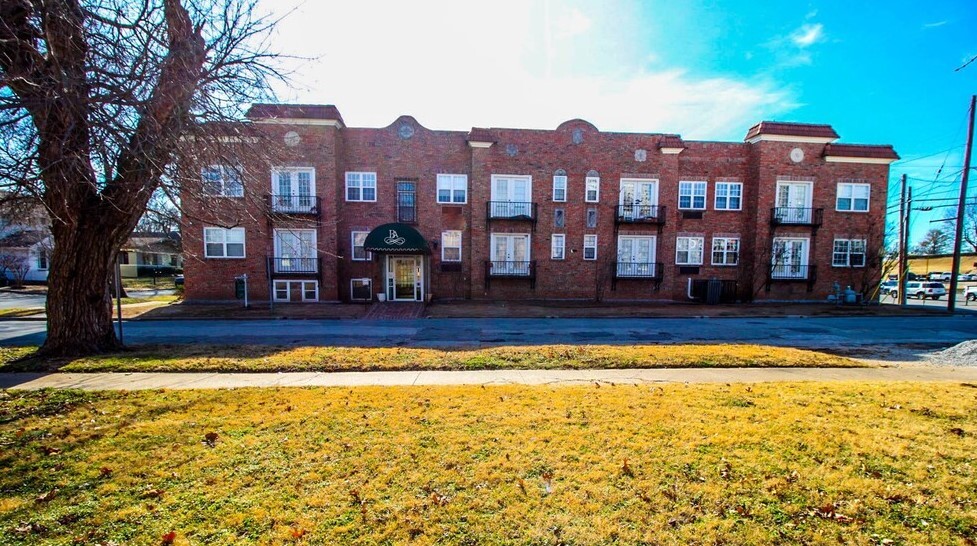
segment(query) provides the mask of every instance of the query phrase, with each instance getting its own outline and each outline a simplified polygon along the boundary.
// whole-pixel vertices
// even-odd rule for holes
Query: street
[[[952,316],[904,317],[691,318],[647,319],[624,318],[600,319],[425,319],[390,321],[338,320],[219,320],[133,321],[124,323],[125,342],[130,343],[184,343],[428,347],[471,347],[501,345],[689,343],[702,342],[755,343],[787,346],[840,348],[892,344],[923,343],[954,344],[977,337],[977,316],[965,314]],[[45,322],[12,320],[0,322],[0,345],[35,345],[44,342]]]

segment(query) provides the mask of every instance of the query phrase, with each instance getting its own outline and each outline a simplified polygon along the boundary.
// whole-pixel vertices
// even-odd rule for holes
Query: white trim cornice
[[[686,148],[682,147],[661,147],[660,150],[662,154],[669,155],[673,155],[680,154]]]
[[[826,162],[839,163],[851,163],[874,164],[883,164],[887,165],[897,160],[896,159],[888,158],[861,157],[836,156],[825,156],[824,159]]]
[[[328,126],[340,128],[344,128],[344,126],[340,120],[330,119],[315,119],[293,118],[262,118],[253,120],[254,123],[265,124],[296,125],[319,126]]]
[[[473,148],[489,148],[495,143],[491,142],[472,141],[468,141],[468,145]]]
[[[835,137],[820,137],[800,136],[771,134],[760,134],[745,141],[748,143],[753,144],[761,141],[782,142],[806,143],[819,144],[827,144],[838,139]]]

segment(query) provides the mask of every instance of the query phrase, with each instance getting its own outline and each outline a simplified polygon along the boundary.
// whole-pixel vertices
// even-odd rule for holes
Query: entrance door
[[[416,257],[389,257],[388,284],[392,301],[418,301],[422,300],[421,271],[421,260]]]

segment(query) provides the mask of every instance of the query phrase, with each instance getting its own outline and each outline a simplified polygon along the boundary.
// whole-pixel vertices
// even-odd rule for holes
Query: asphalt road
[[[238,321],[217,320],[133,321],[124,323],[126,343],[181,343],[437,347],[470,347],[500,345],[526,345],[560,343],[581,344],[622,344],[700,342],[746,342],[788,346],[839,348],[903,343],[939,343],[948,345],[977,338],[977,315],[967,314],[951,316],[904,317],[720,318],[639,319],[629,318],[599,319],[426,319],[391,321],[335,320],[260,320]],[[43,343],[45,328],[43,321],[0,321],[0,345],[33,345]]]

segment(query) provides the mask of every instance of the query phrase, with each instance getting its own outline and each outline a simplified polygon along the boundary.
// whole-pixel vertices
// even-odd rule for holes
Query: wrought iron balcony
[[[527,220],[535,221],[537,217],[537,204],[533,202],[490,201],[487,204],[487,219],[496,219]]]
[[[321,257],[276,257],[268,257],[268,261],[267,266],[270,275],[318,275],[321,269]]]
[[[518,278],[529,279],[531,288],[535,288],[536,270],[536,261],[499,261],[491,260],[485,262],[485,270],[486,288],[489,288],[489,282],[491,278]]]
[[[278,195],[272,194],[267,196],[270,208],[273,213],[293,215],[308,215],[319,216],[321,212],[321,198],[310,195]]]
[[[621,224],[644,224],[661,225],[665,224],[666,216],[666,207],[657,205],[631,204],[617,206],[617,212],[615,218],[616,223]]]
[[[614,277],[620,279],[658,279],[662,277],[663,271],[663,264],[660,262],[612,262],[612,272]]]
[[[770,266],[770,279],[778,281],[813,281],[816,277],[816,265],[800,265],[777,263]]]
[[[822,226],[823,222],[823,208],[778,207],[771,208],[771,225],[775,226],[781,225],[811,226],[816,228]]]

